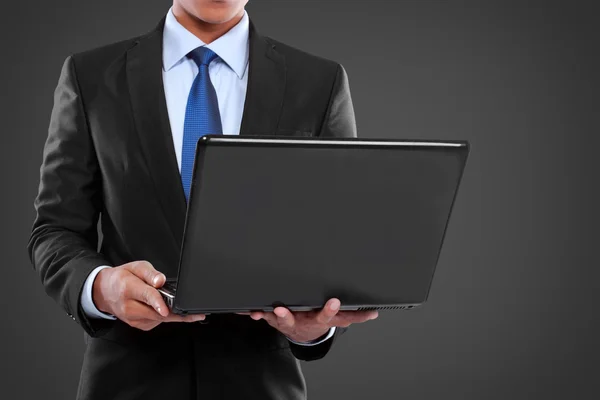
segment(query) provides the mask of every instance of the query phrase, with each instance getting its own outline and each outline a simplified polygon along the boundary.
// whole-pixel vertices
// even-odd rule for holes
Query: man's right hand
[[[205,315],[199,314],[184,316],[171,314],[162,297],[156,289],[161,287],[166,281],[166,276],[158,271],[147,261],[136,261],[116,267],[102,269],[96,277],[93,284],[92,294],[93,302],[100,311],[111,314],[133,327],[146,331],[153,329],[162,322],[196,322],[204,319]]]

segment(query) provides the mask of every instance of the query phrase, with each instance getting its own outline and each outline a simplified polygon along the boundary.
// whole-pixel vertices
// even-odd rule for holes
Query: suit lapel
[[[283,102],[286,78],[285,58],[276,51],[274,46],[258,33],[252,21],[250,21],[249,32],[249,72],[246,97],[240,131],[240,135],[275,135]]]
[[[141,148],[163,212],[168,221],[177,251],[180,250],[186,214],[186,202],[176,158],[165,97],[162,75],[162,45],[164,18],[155,30],[140,38],[136,44],[127,52],[126,69],[128,86],[136,129],[141,144]],[[276,51],[274,46],[258,33],[250,20],[249,43],[249,76],[240,131],[240,135],[275,135],[282,106],[285,87],[286,73],[284,57]]]
[[[177,252],[179,252],[184,226],[186,210],[186,202],[176,158],[166,103],[162,75],[162,35],[164,24],[164,18],[156,29],[139,40],[137,44],[128,51],[126,65],[127,78],[136,130],[141,143],[141,148],[163,212],[167,219],[171,229]]]

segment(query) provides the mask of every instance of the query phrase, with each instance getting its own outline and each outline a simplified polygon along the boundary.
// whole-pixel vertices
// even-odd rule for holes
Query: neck
[[[232,28],[237,25],[244,15],[244,9],[241,10],[239,14],[227,22],[215,24],[203,21],[185,11],[182,7],[174,3],[172,11],[175,17],[180,24],[206,44],[208,44],[217,39],[226,33]]]

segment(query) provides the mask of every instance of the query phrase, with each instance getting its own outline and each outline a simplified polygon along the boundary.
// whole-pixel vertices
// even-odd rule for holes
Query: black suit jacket
[[[206,324],[162,324],[148,332],[137,330],[119,321],[88,319],[80,307],[80,296],[84,282],[91,271],[99,265],[119,265],[136,260],[147,260],[170,278],[176,274],[186,211],[186,203],[175,156],[161,76],[163,19],[156,29],[143,36],[67,57],[56,90],[48,137],[44,149],[39,193],[35,201],[37,214],[28,245],[29,254],[47,292],[85,331],[86,349],[78,396],[83,399],[134,398],[186,398],[221,396],[225,398],[304,398],[305,386],[298,360],[313,360],[325,356],[334,340],[312,347],[296,346],[264,322],[237,315],[213,315]],[[330,137],[356,137],[355,121],[346,72],[341,65],[306,53],[261,35],[250,22],[249,78],[240,134]],[[98,248],[97,224],[100,217],[103,240]]]

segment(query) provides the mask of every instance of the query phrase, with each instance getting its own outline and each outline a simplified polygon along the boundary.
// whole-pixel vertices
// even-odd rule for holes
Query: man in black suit
[[[348,325],[376,318],[377,312],[339,312],[340,301],[332,298],[321,311],[292,313],[281,306],[272,313],[255,312],[249,315],[178,316],[171,314],[156,289],[176,273],[185,217],[186,199],[182,184],[183,168],[181,144],[192,121],[198,121],[191,103],[204,107],[205,93],[191,101],[193,85],[206,85],[216,96],[212,106],[218,108],[223,134],[334,137],[356,137],[355,122],[346,73],[341,65],[298,50],[259,34],[244,10],[247,0],[175,0],[169,14],[148,34],[68,57],[59,79],[41,170],[41,182],[35,204],[37,214],[27,249],[47,291],[84,330],[86,347],[78,394],[78,399],[179,399],[212,398],[304,399],[306,388],[299,361],[323,358],[336,338]],[[209,48],[210,60],[205,62],[193,59],[196,45]],[[97,222],[100,217],[103,239],[98,250]]]

